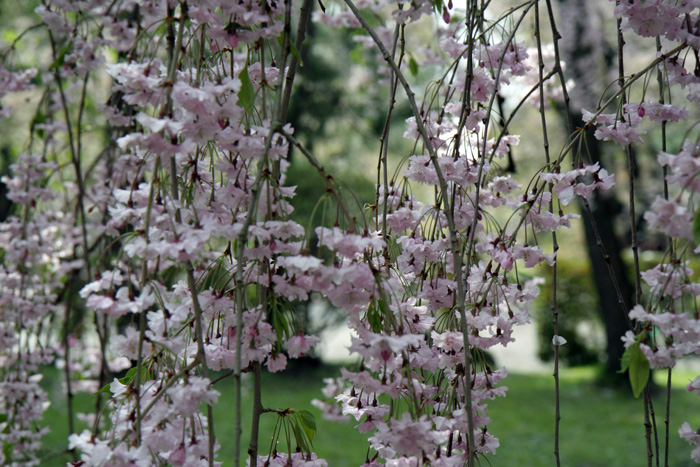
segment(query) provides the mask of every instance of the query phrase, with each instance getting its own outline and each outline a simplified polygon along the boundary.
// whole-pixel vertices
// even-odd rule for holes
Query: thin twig
[[[250,202],[244,223],[238,235],[236,243],[236,270],[234,275],[235,287],[235,305],[236,325],[234,370],[235,390],[234,396],[235,404],[234,433],[234,467],[239,467],[241,459],[241,436],[242,432],[241,421],[242,406],[241,402],[242,344],[243,312],[245,307],[244,258],[245,247],[248,239],[248,230],[256,218],[262,182],[265,177],[265,168],[268,163],[270,150],[273,139],[282,126],[283,106],[283,86],[288,56],[290,52],[290,26],[291,2],[287,0],[285,4],[286,11],[282,47],[282,52],[279,62],[280,71],[276,87],[277,91],[273,116],[273,121],[268,132],[263,153],[257,164],[257,174],[250,191]],[[256,458],[258,453],[253,453],[250,458]],[[289,81],[290,90],[293,83]]]
[[[670,419],[671,387],[672,377],[672,368],[668,368],[667,373],[667,379],[665,397],[665,418],[664,416],[665,428],[664,461],[664,467],[669,467]],[[665,104],[665,83],[661,66],[657,70],[657,80],[659,87],[659,104]],[[667,152],[667,121],[663,120],[661,125],[662,137],[662,151]],[[663,193],[664,199],[668,200],[669,196],[667,176],[667,165],[662,167],[663,173]],[[670,264],[675,264],[676,256],[673,240],[669,235],[668,240],[670,257]],[[661,53],[661,40],[657,36],[656,43],[657,53]],[[673,312],[673,300],[670,303],[670,311]]]
[[[280,122],[286,122],[292,91],[297,69],[300,61],[294,53],[290,60],[289,68],[287,72],[283,98],[280,113]],[[302,45],[306,36],[306,31],[313,3],[313,0],[305,0],[300,9],[300,16],[297,28],[295,43],[295,47],[298,53],[301,53]]]
[[[343,215],[348,223],[349,228],[353,230],[355,229],[355,222],[349,212],[338,191],[334,182],[334,177],[326,172],[323,166],[308,150],[305,146],[290,134],[281,128],[278,128],[278,132],[283,136],[302,153],[323,179],[326,185],[326,189],[334,198]]]
[[[598,247],[604,259],[609,275],[614,287],[620,307],[626,318],[629,328],[632,329],[632,325],[628,313],[628,308],[621,291],[618,279],[614,271],[611,263],[611,259],[604,246],[588,200],[585,198],[581,198],[583,204],[586,212],[590,220],[593,233]]]
[[[390,75],[391,88],[390,91],[389,106],[385,120],[384,126],[380,140],[380,148],[378,160],[377,175],[377,187],[383,184],[384,188],[382,203],[382,219],[381,226],[382,236],[387,246],[384,252],[388,269],[390,262],[388,259],[389,254],[388,249],[389,242],[387,228],[388,202],[389,191],[388,172],[388,142],[391,126],[391,120],[396,101],[396,94],[398,86],[398,79],[392,69]],[[392,49],[392,57],[395,57],[400,31],[404,26],[397,24],[394,30]],[[379,190],[377,189],[375,201],[375,224],[379,227]],[[403,43],[402,45],[402,56],[403,54]]]
[[[539,90],[539,109],[540,113],[543,139],[543,146],[547,167],[550,163],[549,143],[545,110],[544,93],[544,70],[545,66],[542,53],[539,3],[535,3],[535,34],[537,45],[538,56]],[[560,408],[559,357],[560,345],[558,343],[554,345],[554,369],[553,374],[555,385],[555,422],[554,445],[554,454],[557,467],[560,467],[561,463],[559,450],[560,424],[561,417]],[[559,326],[557,300],[557,266],[556,257],[558,249],[558,245],[556,231],[553,229],[552,234],[553,252],[555,257],[552,274],[552,320],[554,331],[554,336],[559,336]],[[549,206],[549,211],[554,213],[554,197],[551,196]],[[554,187],[553,183],[548,183],[548,191],[553,195],[554,193]]]
[[[642,299],[641,280],[639,264],[638,248],[636,226],[635,197],[635,175],[636,169],[632,153],[631,145],[629,143],[625,148],[628,165],[629,195],[629,215],[631,234],[631,246],[634,258],[635,290],[635,304],[640,304]],[[652,423],[650,419],[651,405],[651,400],[649,390],[649,383],[648,381],[644,391],[643,404],[644,402],[644,418],[645,436],[647,451],[647,461],[648,467],[651,467],[654,455],[651,438],[652,434]],[[620,97],[622,106],[626,105],[624,60],[624,37],[621,25],[621,20],[619,17],[616,22],[617,28],[618,64],[618,82],[621,92]],[[658,444],[657,446],[657,463],[658,461]],[[615,2],[619,6],[619,0]]]
[[[173,21],[168,22],[168,54],[169,60],[168,67],[166,103],[161,110],[161,116],[172,114],[172,84],[179,66],[182,51],[185,25],[188,18],[188,5],[183,0],[180,4],[179,24],[176,38],[173,43]],[[202,327],[202,310],[198,296],[198,291],[194,274],[194,267],[191,260],[187,260],[185,264],[187,284],[190,292],[194,314],[195,336],[197,343],[197,352],[193,362],[201,367],[201,371],[205,378],[209,376],[204,345],[204,335]],[[215,442],[213,412],[211,404],[207,404],[208,452],[208,463],[210,467],[214,466],[214,452]],[[170,186],[172,199],[176,204],[179,200],[178,177],[175,155],[171,155],[169,161],[171,182]],[[175,211],[175,219],[178,223],[183,222],[179,207]],[[169,18],[174,13],[174,9],[169,9]]]

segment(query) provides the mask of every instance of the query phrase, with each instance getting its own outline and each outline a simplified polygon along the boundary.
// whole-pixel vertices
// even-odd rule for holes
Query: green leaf
[[[126,385],[130,383],[134,379],[137,369],[136,365],[135,367],[130,368],[127,372],[125,376],[119,379],[119,382]]]
[[[649,362],[639,346],[639,344],[634,344],[637,348],[633,353],[629,363],[629,376],[634,396],[637,398],[643,391],[648,381],[650,374],[650,369]]]
[[[409,69],[412,75],[415,76],[417,75],[419,70],[419,66],[415,59],[411,57],[409,60]]]
[[[60,48],[57,54],[55,59],[52,63],[49,68],[50,69],[61,67],[65,64],[65,56],[73,49],[73,45],[71,41]]]
[[[628,370],[634,351],[634,348],[638,349],[640,344],[636,343],[626,348],[621,359],[621,369],[617,372],[621,374]]]
[[[316,423],[314,415],[310,412],[306,410],[300,410],[297,412],[302,428],[303,428],[310,443],[312,444],[313,440],[316,430]]]
[[[302,451],[309,453],[311,450],[306,434],[305,430],[300,426],[299,419],[295,417],[291,419],[291,425],[294,435],[295,440],[297,444]]]
[[[303,60],[301,56],[299,51],[294,43],[290,41],[290,50],[292,54],[296,57],[299,63],[300,67],[304,66]]]
[[[5,460],[8,461],[13,458],[12,456],[14,445],[10,443],[4,443],[3,448],[3,452]]]
[[[210,289],[222,289],[231,276],[226,268],[226,256],[222,256],[215,260],[214,262],[205,273],[204,278],[200,284],[199,289],[200,292]]]
[[[101,393],[105,393],[110,394],[110,387],[111,383],[109,383],[93,394],[94,395],[100,394]]]
[[[372,332],[377,333],[381,332],[382,328],[382,319],[381,314],[378,308],[376,301],[371,301],[366,316]]]
[[[155,28],[154,32],[153,37],[158,37],[163,36],[165,35],[167,31],[168,23],[167,21],[163,21]]]
[[[648,332],[646,329],[639,334],[635,337],[635,343],[631,345],[626,349],[621,358],[621,368],[617,373],[624,373],[629,367],[633,354],[639,350],[641,342],[647,338]]]
[[[127,385],[135,381],[136,372],[138,367],[133,367],[135,368],[130,369],[126,376],[118,380],[121,382],[121,383]],[[141,370],[141,377],[140,382],[142,383],[146,381],[150,380],[150,377],[147,366],[148,365],[142,364]],[[132,372],[133,369],[133,374]]]
[[[378,299],[379,309],[380,309],[383,316],[385,317],[390,315],[390,311],[387,304],[385,300],[381,299],[379,301]]]
[[[253,85],[248,73],[247,64],[240,73],[239,77],[241,81],[241,87],[238,93],[239,103],[249,114],[253,112],[255,101],[255,93]]]
[[[135,381],[135,378],[137,370],[137,366],[135,366],[129,369],[124,377],[117,379],[121,384],[128,385]],[[150,380],[148,369],[146,365],[142,364],[142,370],[141,383]],[[111,393],[110,388],[111,383],[109,383],[93,394],[96,395],[102,393]]]
[[[700,208],[698,208],[695,213],[692,226],[693,236],[696,244],[700,245]]]
[[[299,51],[294,43],[290,39],[289,43],[290,49],[291,54],[296,57],[298,61],[300,66],[303,67],[304,65],[302,58]],[[278,43],[283,49],[283,36],[278,36],[277,41],[278,39]]]
[[[273,298],[271,303],[272,317],[272,325],[276,332],[277,337],[278,341],[282,341],[284,336],[291,336],[291,331],[290,326],[286,318],[283,310],[280,310],[277,299]]]

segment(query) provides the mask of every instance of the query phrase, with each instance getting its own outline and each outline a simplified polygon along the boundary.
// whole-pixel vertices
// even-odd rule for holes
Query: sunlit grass
[[[596,385],[597,370],[593,366],[561,370],[561,406],[560,449],[562,465],[575,467],[632,466],[646,465],[642,399],[634,399],[629,389],[614,390]],[[493,420],[488,430],[502,441],[497,454],[480,460],[480,465],[537,467],[554,465],[554,387],[552,374],[516,374],[510,374],[503,384],[509,387],[507,397],[490,401],[488,411]],[[364,463],[367,452],[366,436],[359,433],[353,428],[358,422],[338,423],[322,419],[319,411],[310,404],[311,399],[321,397],[322,378],[339,375],[339,367],[322,366],[300,369],[287,376],[265,374],[263,380],[263,404],[270,408],[308,410],[316,415],[317,427],[314,447],[319,456],[327,459],[330,467],[358,467]],[[669,466],[694,466],[690,459],[691,446],[678,437],[677,430],[684,420],[700,427],[700,399],[684,390],[687,381],[695,376],[690,371],[674,374],[671,406]],[[216,384],[221,396],[214,412],[216,435],[221,445],[218,458],[226,466],[233,465],[234,407],[234,386],[231,377]],[[44,439],[47,452],[58,452],[64,449],[67,429],[65,402],[56,400],[46,418],[53,432]],[[656,372],[656,383],[662,388],[654,397],[662,466],[665,441],[664,404],[665,372]],[[277,414],[264,414],[261,423],[260,449],[264,454],[270,449],[270,440],[277,418]],[[252,399],[250,392],[251,380],[247,380],[243,401],[243,454],[247,450]],[[59,374],[53,373],[46,380],[54,395],[60,395]],[[94,396],[85,395],[77,399],[79,409],[86,410],[94,406]],[[54,466],[64,465],[69,457],[59,456],[44,461],[41,465]],[[283,441],[277,448],[285,452],[286,445]],[[86,425],[78,423],[80,429]]]

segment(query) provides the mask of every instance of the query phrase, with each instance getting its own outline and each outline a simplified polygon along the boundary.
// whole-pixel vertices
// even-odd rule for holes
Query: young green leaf
[[[419,70],[419,66],[415,59],[411,57],[409,60],[409,69],[412,75],[415,76],[417,75]]]
[[[125,376],[117,380],[124,385],[128,385],[135,381],[136,371],[137,373],[137,367],[135,366],[128,370]],[[150,379],[147,366],[142,364],[141,383],[149,380]],[[93,394],[96,395],[102,393],[110,394],[111,392],[110,388],[112,383],[109,383]]]
[[[379,333],[382,329],[382,320],[381,313],[378,308],[376,301],[371,301],[368,308],[367,315],[367,320],[371,328],[372,332]]]
[[[94,395],[100,394],[101,393],[105,393],[110,394],[110,387],[111,383],[108,384],[104,386],[93,394]]]
[[[378,299],[379,310],[380,308],[383,317],[386,317],[390,315],[390,311],[389,309],[386,301],[382,299],[380,299],[379,301]]]
[[[211,264],[209,268],[205,273],[204,278],[200,283],[199,290],[200,292],[211,288],[220,289],[227,283],[230,277],[230,274],[226,268],[226,256],[221,256]]]
[[[303,67],[304,65],[302,58],[299,51],[294,43],[290,39],[289,44],[290,48],[290,52],[293,56],[297,58],[298,61],[300,66]],[[278,36],[277,40],[280,47],[283,47],[283,36]]]
[[[695,213],[692,226],[693,236],[696,244],[700,244],[700,208],[698,208]]]
[[[273,328],[274,328],[279,342],[281,342],[285,336],[291,336],[291,330],[290,325],[285,315],[283,310],[281,310],[277,300],[273,297],[271,301],[271,315]]]
[[[72,41],[68,43],[61,47],[56,55],[55,59],[50,66],[49,69],[52,69],[62,67],[65,63],[65,56],[72,51],[73,45]]]
[[[14,450],[14,444],[8,443],[4,443],[3,448],[3,454],[5,459],[10,459],[12,458],[12,454]]]
[[[634,349],[635,348],[639,349],[639,344],[635,343],[626,348],[621,359],[621,369],[617,372],[621,374],[628,370]]]
[[[644,341],[647,337],[648,331],[645,329],[639,334],[635,338],[635,342],[626,349],[621,358],[621,368],[617,373],[624,373],[629,367],[632,358],[635,352],[637,352],[640,348],[640,343]]]
[[[629,364],[629,376],[633,392],[635,398],[639,397],[647,383],[650,375],[650,369],[649,362],[638,344],[634,344],[636,350],[632,354]]]
[[[130,383],[134,379],[137,369],[136,365],[128,370],[125,376],[121,378],[119,378],[119,382],[126,385]]]
[[[238,93],[239,104],[245,109],[248,114],[252,113],[254,109],[255,99],[255,93],[253,85],[248,73],[247,64],[240,73],[239,78],[241,81],[241,87]]]
[[[316,431],[316,423],[314,415],[310,412],[306,410],[299,410],[297,413],[302,427],[304,430],[309,440],[311,445]]]
[[[295,417],[291,419],[291,425],[295,440],[299,448],[303,451],[308,453],[312,451],[311,450],[307,436],[305,430],[301,426],[299,421],[299,417]]]

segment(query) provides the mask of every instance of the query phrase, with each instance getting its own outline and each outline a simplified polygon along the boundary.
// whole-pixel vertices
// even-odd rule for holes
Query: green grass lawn
[[[594,368],[563,370],[561,381],[561,395],[560,456],[562,465],[571,467],[646,466],[646,462],[642,398],[634,399],[629,389],[617,390],[596,386]],[[493,466],[523,465],[533,467],[554,465],[554,398],[553,377],[549,375],[512,374],[503,383],[510,388],[507,397],[489,404],[489,414],[493,420],[489,430],[502,441],[496,455],[489,458]],[[700,399],[684,390],[689,375],[677,375],[671,400],[669,465],[677,467],[695,465],[690,459],[691,446],[678,437],[677,431],[683,421],[687,420],[696,426],[700,423]],[[658,393],[653,399],[659,433],[663,463],[664,429],[664,396]]]
[[[596,386],[594,368],[563,369],[561,380],[561,408],[560,449],[562,465],[571,467],[646,466],[642,400],[633,398],[630,390],[616,391]],[[551,375],[531,374],[510,374],[503,383],[509,388],[507,397],[489,402],[489,414],[493,420],[488,430],[502,441],[497,454],[481,461],[481,465],[538,467],[553,466],[554,400],[553,379]],[[348,423],[331,422],[321,418],[319,411],[310,404],[311,398],[320,397],[324,377],[336,376],[340,370],[336,367],[324,366],[301,371],[292,376],[264,374],[263,383],[263,404],[267,407],[304,409],[316,414],[317,430],[313,445],[319,456],[327,459],[330,467],[357,467],[364,463],[367,450],[366,436],[356,432],[354,418]],[[683,390],[691,374],[678,374],[675,379],[671,410],[670,458],[669,465],[674,467],[696,465],[690,461],[691,447],[678,437],[677,431],[682,421],[687,420],[695,426],[700,426],[700,399]],[[227,378],[216,384],[221,396],[214,413],[216,434],[221,446],[218,458],[227,466],[232,466],[233,450],[234,388],[232,378]],[[53,432],[45,438],[46,453],[64,450],[66,408],[62,401],[55,401],[46,418]],[[262,419],[260,445],[266,453],[269,448],[271,435],[277,418],[277,414],[264,414]],[[247,450],[249,417],[252,398],[247,390],[243,402],[243,451]],[[663,398],[661,394],[654,397],[662,455],[664,441]],[[83,411],[94,404],[94,395],[79,398],[78,404]],[[41,465],[65,465],[67,457],[60,456],[44,460]],[[58,393],[61,384],[55,376],[47,378],[53,393]]]

